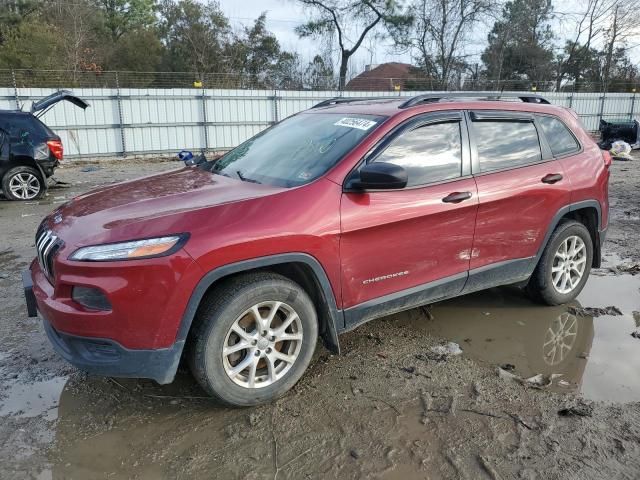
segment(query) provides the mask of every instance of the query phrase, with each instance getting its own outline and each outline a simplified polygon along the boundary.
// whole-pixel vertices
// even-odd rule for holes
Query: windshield
[[[246,181],[284,187],[292,187],[309,183],[325,173],[373,131],[386,117],[369,115],[313,113],[315,114],[300,114],[289,118],[257,135],[229,152],[214,163],[212,172]]]

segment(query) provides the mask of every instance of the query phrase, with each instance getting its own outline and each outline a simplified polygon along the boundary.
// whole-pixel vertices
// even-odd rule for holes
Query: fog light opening
[[[88,309],[106,311],[111,310],[111,305],[105,294],[103,292],[96,288],[80,286],[74,286],[72,290],[72,299],[82,306]]]

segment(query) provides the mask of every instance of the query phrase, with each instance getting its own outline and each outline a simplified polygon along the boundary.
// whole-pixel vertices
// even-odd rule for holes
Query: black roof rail
[[[512,93],[502,93],[500,92],[492,93],[456,92],[425,94],[412,97],[399,105],[401,109],[407,108],[424,103],[433,103],[444,100],[459,98],[467,98],[487,100],[518,99],[523,102],[528,103],[551,104],[546,98],[536,94]]]
[[[336,97],[322,101],[316,104],[310,108],[319,108],[327,106],[353,102],[359,101],[382,100],[397,100],[403,98],[396,96],[375,96],[371,97]]]

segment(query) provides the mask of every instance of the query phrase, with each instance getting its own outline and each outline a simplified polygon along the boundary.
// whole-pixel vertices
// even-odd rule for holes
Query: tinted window
[[[292,187],[308,183],[325,173],[375,129],[386,118],[381,116],[350,114],[311,113],[295,115],[262,132],[224,155],[213,165],[212,172],[240,180],[284,187]]]
[[[576,151],[580,148],[577,142],[566,126],[562,122],[555,118],[547,116],[538,116],[538,120],[541,126],[547,141],[554,155],[562,155]]]
[[[512,168],[541,161],[542,156],[537,131],[534,124],[530,122],[506,121],[475,121],[473,125],[478,152],[481,172]]]
[[[29,114],[12,114],[4,115],[0,121],[0,127],[8,132],[13,141],[19,141],[27,143],[35,142],[39,143],[46,137],[53,136],[49,129],[37,119]]]
[[[408,178],[408,186],[420,185],[455,178],[461,176],[461,139],[459,122],[452,122],[428,125],[403,133],[390,144],[374,161],[392,163],[403,167],[407,170]]]

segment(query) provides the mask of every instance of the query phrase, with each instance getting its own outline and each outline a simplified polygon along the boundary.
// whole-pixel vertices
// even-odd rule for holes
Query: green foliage
[[[96,5],[101,11],[104,24],[110,35],[112,41],[116,41],[125,34],[143,28],[150,27],[155,22],[154,12],[156,5],[155,0],[95,0]]]
[[[181,0],[177,2],[169,0],[164,0],[160,6],[161,17],[159,31],[166,50],[162,63],[162,70],[169,71],[194,72],[198,74],[216,72],[226,72],[228,64],[225,50],[231,39],[231,30],[228,20],[215,2],[200,3],[194,0]]]
[[[504,5],[501,18],[497,20],[488,36],[488,45],[481,57],[486,67],[486,78],[501,80],[525,80],[524,85],[529,81],[548,79],[552,78],[554,67],[553,63],[554,57],[552,47],[553,35],[550,24],[552,8],[551,0],[511,0]]]
[[[336,85],[334,75],[333,65],[325,60],[321,55],[316,55],[306,68],[304,74],[306,86],[314,90],[328,90],[335,89]]]
[[[551,0],[508,0],[503,6],[488,35],[487,46],[482,55],[484,72],[467,64],[465,44],[470,42],[472,29],[493,10],[496,0],[293,0],[303,5],[309,14],[308,21],[296,28],[298,36],[319,39],[318,52],[325,52],[304,64],[296,52],[285,51],[274,34],[268,30],[266,12],[245,28],[233,29],[216,0],[0,0],[0,69],[24,69],[17,81],[32,85],[52,83],[41,70],[67,70],[54,84],[72,86],[91,81],[96,86],[113,85],[115,76],[104,72],[120,71],[120,81],[138,86],[332,89],[344,87],[350,60],[367,39],[372,44],[385,37],[392,37],[398,50],[411,51],[417,64],[402,89],[457,87],[470,77],[474,82],[486,79],[511,80],[510,87],[528,88],[539,80],[553,81],[558,89],[596,89],[599,84],[611,90],[628,88],[639,80],[638,66],[630,61],[628,54],[638,22],[634,0],[606,0],[620,6],[614,10],[601,8],[596,26],[603,41],[590,43],[578,34],[554,55]],[[176,72],[171,78],[153,72]]]

